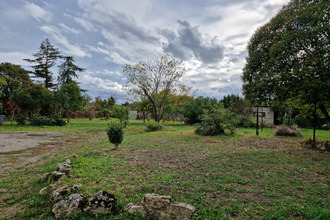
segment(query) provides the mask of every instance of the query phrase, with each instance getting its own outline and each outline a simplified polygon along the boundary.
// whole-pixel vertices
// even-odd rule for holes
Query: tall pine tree
[[[59,49],[52,45],[47,38],[41,43],[39,51],[32,55],[36,58],[34,59],[23,59],[26,61],[35,65],[30,66],[34,69],[34,71],[35,77],[39,77],[44,79],[44,84],[47,89],[56,86],[53,82],[53,74],[50,69],[56,64],[56,60],[61,57]]]

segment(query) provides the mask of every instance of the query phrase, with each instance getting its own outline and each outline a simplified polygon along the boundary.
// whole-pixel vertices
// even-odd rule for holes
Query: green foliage
[[[231,113],[227,110],[222,107],[216,107],[218,108],[213,108],[209,110],[205,110],[204,114],[202,115],[201,122],[195,131],[197,134],[207,136],[214,136],[222,134],[234,134],[235,132],[235,122],[233,114]]]
[[[150,122],[146,124],[146,131],[150,132],[152,131],[156,131],[163,130],[163,125],[157,122]]]
[[[60,85],[68,84],[73,83],[77,84],[76,80],[75,82],[74,79],[74,78],[78,79],[78,75],[76,73],[77,71],[81,72],[85,70],[85,69],[79,67],[74,64],[74,59],[72,56],[69,56],[65,57],[61,57],[65,60],[64,61],[59,67],[59,74],[58,81]]]
[[[114,105],[111,110],[113,117],[118,118],[123,128],[124,126],[124,128],[128,125],[129,121],[129,108],[121,105]]]
[[[15,91],[12,95],[12,99],[15,103],[23,112],[38,115],[40,112],[44,115],[50,115],[49,108],[50,105],[53,100],[53,94],[41,84],[34,84],[24,89],[19,91]]]
[[[247,98],[257,103],[267,102],[271,99],[276,99],[283,103],[287,100],[294,97],[299,97],[302,105],[309,104],[317,104],[330,123],[329,111],[326,107],[329,103],[330,88],[329,83],[330,78],[329,71],[329,22],[328,1],[324,0],[314,1],[310,1],[292,0],[285,6],[278,13],[272,20],[258,29],[250,40],[248,47],[249,54],[242,78],[243,82],[243,91]]]
[[[32,115],[29,120],[31,125],[38,126],[49,126],[53,125],[54,120],[45,116],[40,116]]]
[[[65,126],[66,124],[66,123],[63,119],[57,118],[55,119],[44,116],[42,116],[32,115],[29,120],[30,121],[30,125],[39,126]]]
[[[73,83],[65,84],[63,85],[56,95],[56,99],[59,107],[63,113],[65,113],[67,117],[69,123],[71,113],[75,111],[80,110],[83,108],[83,96],[81,95],[81,91],[78,85],[72,82]]]
[[[123,137],[124,133],[122,125],[118,122],[117,121],[113,121],[109,123],[108,122],[108,126],[106,131],[108,138],[111,143],[115,145],[115,149],[117,149],[119,144],[123,141]]]
[[[16,121],[18,125],[25,125],[26,123],[26,116],[22,114],[18,114],[17,116],[16,114],[15,121]]]
[[[220,107],[222,105],[215,99],[199,97],[197,98],[185,103],[182,107],[180,113],[183,114],[188,124],[194,124],[199,123],[201,122],[201,118],[204,113],[205,110],[208,111],[214,108]]]

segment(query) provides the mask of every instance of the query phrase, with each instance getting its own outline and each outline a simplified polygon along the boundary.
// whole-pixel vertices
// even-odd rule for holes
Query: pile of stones
[[[50,200],[56,202],[52,209],[52,211],[56,218],[72,216],[82,212],[86,212],[96,216],[100,214],[115,214],[117,207],[117,200],[114,195],[104,191],[100,191],[90,198],[85,195],[78,193],[79,189],[82,185],[66,185],[64,186],[59,184],[62,180],[70,175],[71,167],[71,162],[69,158],[63,162],[56,165],[54,171],[43,175],[43,181],[49,181],[50,185],[40,190],[40,195],[49,196]],[[189,204],[172,202],[170,196],[163,196],[155,194],[145,194],[141,203],[130,203],[124,208],[125,212],[132,213],[136,212],[142,214],[145,219],[174,220],[187,220],[192,219],[195,208]]]

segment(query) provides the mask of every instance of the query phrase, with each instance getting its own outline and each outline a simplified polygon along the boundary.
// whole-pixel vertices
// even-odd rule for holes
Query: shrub
[[[93,112],[89,112],[89,118],[88,116],[89,120],[93,120],[95,117],[94,113]]]
[[[155,122],[150,122],[146,124],[146,131],[150,132],[152,131],[156,131],[163,130],[163,125],[159,123]]]
[[[112,123],[108,123],[108,126],[106,131],[110,142],[115,145],[115,149],[118,149],[118,145],[123,141],[123,134],[124,134],[122,125],[118,122],[110,122]]]
[[[129,121],[129,111],[128,107],[127,107],[120,105],[114,105],[111,110],[112,110],[113,117],[114,117],[120,120],[121,125],[125,128],[128,125]]]
[[[54,120],[45,116],[36,116],[34,115],[30,117],[30,121],[29,119],[31,125],[38,126],[42,126],[46,125],[50,126],[53,125]]]
[[[286,125],[279,125],[281,126],[277,126],[275,131],[275,135],[278,136],[300,136],[302,135],[301,131],[297,125],[290,126]]]
[[[254,127],[256,126],[256,122],[249,116],[240,115],[236,115],[235,118],[235,125],[238,127],[242,127],[247,128]]]
[[[58,118],[53,121],[53,125],[58,126],[64,126],[68,123],[64,122],[66,121],[60,118]]]
[[[211,110],[205,112],[202,116],[202,122],[200,123],[195,131],[197,134],[207,136],[213,136],[223,134],[234,134],[235,132],[235,119],[232,114],[228,111],[220,107],[220,108],[211,109]]]
[[[20,114],[15,117],[15,121],[16,121],[18,125],[25,125],[26,123],[26,116],[21,114]]]

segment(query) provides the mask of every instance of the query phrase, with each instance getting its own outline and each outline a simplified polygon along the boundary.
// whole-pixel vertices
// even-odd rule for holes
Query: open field
[[[44,138],[31,148],[12,151],[0,152],[1,163],[7,164],[0,174],[0,218],[6,219],[13,218],[53,219],[51,208],[53,204],[49,199],[39,196],[39,190],[49,184],[41,181],[42,174],[53,170],[54,166],[66,157],[74,154],[78,155],[78,159],[72,159],[72,177],[64,180],[61,184],[82,184],[81,193],[92,195],[101,189],[117,195],[120,215],[109,217],[115,219],[141,219],[141,216],[121,213],[124,206],[130,202],[140,202],[145,193],[154,193],[172,196],[173,201],[189,203],[196,207],[195,218],[200,219],[330,219],[330,192],[329,188],[330,166],[329,153],[301,147],[300,142],[312,136],[312,130],[302,129],[304,137],[274,137],[272,128],[265,128],[259,137],[255,137],[255,129],[239,128],[235,136],[204,137],[194,134],[194,127],[176,123],[168,123],[164,131],[154,132],[144,132],[145,126],[141,121],[132,121],[125,130],[124,142],[119,146],[119,150],[113,151],[104,131],[108,121],[97,119],[91,120],[74,120],[66,127],[39,127],[10,125],[7,121],[0,129],[0,133],[25,133],[34,138],[39,135]],[[330,131],[317,131],[317,138],[330,141]],[[76,218],[89,219],[93,217],[84,214]],[[106,216],[98,216],[100,220]]]

